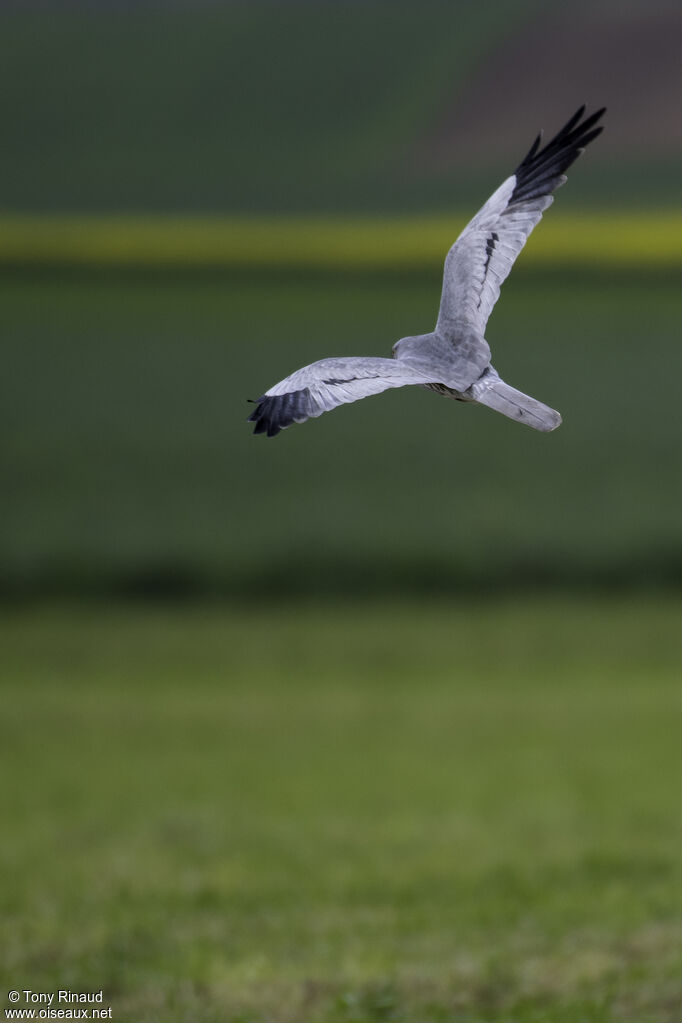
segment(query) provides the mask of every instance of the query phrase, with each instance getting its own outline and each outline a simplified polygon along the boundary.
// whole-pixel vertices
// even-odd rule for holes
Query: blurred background
[[[574,1019],[673,1019],[682,998],[668,950],[679,945],[678,741],[682,561],[679,272],[682,267],[680,5],[659,0],[578,0],[574,4],[298,0],[5,3],[0,7],[0,120],[3,138],[0,204],[0,577],[5,715],[5,811],[17,825],[2,844],[8,987],[105,986],[118,1019],[335,1019],[434,1018],[536,1019],[549,1005]],[[487,328],[497,367],[506,380],[563,412],[561,430],[541,436],[492,413],[409,388],[346,407],[271,440],[251,436],[248,401],[296,368],[323,356],[388,353],[397,338],[430,330],[437,315],[444,255],[460,229],[525,155],[539,128],[550,138],[581,104],[607,106],[606,129],[579,162],[520,257]]]
[[[537,4],[387,4],[259,3],[4,5],[0,37],[4,139],[0,261],[2,265],[2,589],[6,595],[50,592],[211,591],[239,597],[276,586],[288,591],[485,587],[521,581],[679,582],[681,569],[678,383],[680,376],[676,280],[680,268],[678,12],[675,4],[580,4],[563,13]],[[305,362],[335,354],[387,354],[398,337],[431,329],[438,311],[443,255],[467,220],[521,159],[540,127],[553,134],[581,103],[609,107],[606,132],[575,167],[555,206],[520,258],[487,330],[501,373],[562,412],[565,426],[551,438],[512,428],[502,418],[410,389],[353,406],[268,443],[249,434],[247,401]]]

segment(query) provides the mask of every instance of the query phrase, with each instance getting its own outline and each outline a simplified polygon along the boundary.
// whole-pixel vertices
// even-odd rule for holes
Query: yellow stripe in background
[[[453,213],[424,217],[378,218],[349,217],[327,218],[285,217],[50,216],[0,215],[0,263],[6,266],[61,265],[258,268],[277,267],[361,270],[366,269],[421,269],[441,264],[448,248],[468,218]],[[552,214],[534,234],[522,257],[526,265],[598,265],[617,268],[668,268],[682,265],[682,210],[647,212]]]

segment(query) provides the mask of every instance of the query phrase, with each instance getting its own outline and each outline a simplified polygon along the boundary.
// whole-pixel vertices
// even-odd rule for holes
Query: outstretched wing
[[[527,155],[512,176],[506,179],[462,232],[446,257],[443,286],[437,331],[447,335],[456,330],[456,323],[464,321],[482,335],[493,307],[499,296],[500,288],[533,228],[540,220],[543,212],[553,201],[552,193],[566,181],[564,173],[582,152],[586,145],[601,133],[602,127],[594,127],[604,112],[604,107],[583,120],[585,109],[583,105],[546,147],[540,149],[541,133],[536,139]]]
[[[256,400],[257,408],[248,418],[255,423],[254,434],[265,433],[270,437],[294,423],[302,423],[342,404],[350,403],[392,388],[431,382],[432,378],[393,359],[351,357],[325,359],[300,369],[269,389],[266,393]]]

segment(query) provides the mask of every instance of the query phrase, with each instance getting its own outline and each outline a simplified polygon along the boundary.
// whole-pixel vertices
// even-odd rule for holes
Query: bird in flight
[[[586,117],[583,105],[550,142],[540,149],[542,134],[538,135],[531,148],[514,173],[503,182],[458,237],[446,256],[439,314],[435,329],[430,333],[402,338],[393,346],[392,358],[368,357],[327,358],[297,370],[255,400],[256,408],[248,420],[255,423],[254,433],[272,437],[293,423],[301,423],[336,407],[397,387],[419,385],[456,400],[479,403],[544,433],[553,430],[561,424],[561,414],[504,382],[492,366],[490,349],[484,335],[488,318],[515,260],[542,214],[554,202],[552,193],[566,181],[565,172],[602,129],[598,124],[605,107]]]

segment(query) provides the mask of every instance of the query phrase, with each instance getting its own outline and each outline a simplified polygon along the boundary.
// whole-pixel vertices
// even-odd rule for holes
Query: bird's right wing
[[[394,359],[352,357],[324,359],[300,369],[272,387],[256,400],[257,408],[248,419],[255,423],[254,434],[265,433],[270,437],[294,423],[302,423],[342,404],[350,403],[392,388],[433,382],[433,378]]]
[[[442,296],[437,328],[439,333],[448,337],[463,321],[482,336],[491,311],[499,296],[500,289],[533,228],[540,220],[543,212],[553,201],[552,193],[565,182],[564,172],[578,157],[588,143],[601,133],[602,127],[594,127],[605,110],[599,110],[582,121],[585,110],[583,105],[548,144],[540,150],[541,134],[537,137],[532,147],[513,175],[507,178],[464,229],[448,253],[445,264]]]

